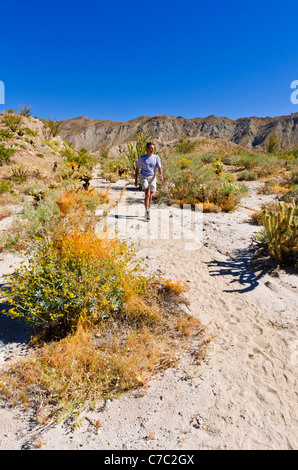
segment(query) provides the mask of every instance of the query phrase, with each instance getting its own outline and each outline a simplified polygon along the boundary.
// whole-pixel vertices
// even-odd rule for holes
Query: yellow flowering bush
[[[141,266],[133,249],[118,240],[100,240],[92,233],[74,231],[57,237],[51,242],[41,243],[33,257],[9,278],[11,290],[6,289],[6,314],[12,317],[19,317],[43,328],[34,340],[41,345],[27,357],[11,365],[0,373],[0,393],[7,398],[13,397],[14,402],[32,406],[41,411],[38,416],[39,422],[48,422],[53,419],[73,418],[88,404],[93,404],[99,399],[107,399],[141,386],[156,372],[176,364],[192,340],[198,341],[196,360],[200,361],[205,351],[204,329],[198,319],[187,314],[180,308],[186,286],[180,282],[164,279],[148,279],[143,276]]]
[[[142,289],[142,278],[136,278],[132,272],[126,270],[127,265],[132,265],[132,269],[137,266],[137,262],[133,260],[133,251],[127,248],[126,244],[116,240],[99,240],[94,233],[80,233],[76,232],[64,236],[51,242],[41,242],[35,254],[27,263],[22,265],[14,274],[8,276],[12,288],[4,290],[5,302],[12,306],[7,313],[9,316],[22,318],[32,324],[46,328],[55,329],[55,335],[59,335],[75,328],[79,321],[94,323],[108,316],[111,312],[121,311],[124,306],[125,298],[131,290],[138,292]]]

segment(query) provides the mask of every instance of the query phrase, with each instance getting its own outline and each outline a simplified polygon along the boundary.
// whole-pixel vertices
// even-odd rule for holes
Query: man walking
[[[158,168],[160,176],[160,181],[163,181],[163,174],[161,162],[159,156],[154,154],[154,143],[148,142],[146,148],[147,154],[141,156],[136,164],[135,175],[135,186],[138,186],[138,175],[140,170],[142,188],[145,193],[144,206],[145,204],[145,219],[150,221],[150,207],[152,200],[153,192],[157,191],[156,190],[156,172]]]

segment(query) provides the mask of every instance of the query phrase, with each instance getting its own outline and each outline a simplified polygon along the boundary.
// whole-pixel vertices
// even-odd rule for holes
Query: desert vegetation
[[[291,191],[297,191],[297,149],[295,148],[290,151],[280,152],[277,137],[273,134],[270,138],[268,144],[268,153],[254,153],[238,146],[230,146],[221,142],[213,142],[213,150],[208,152],[199,150],[205,143],[182,138],[177,141],[176,147],[170,150],[159,149],[157,144],[155,152],[161,156],[164,170],[165,179],[164,184],[159,186],[159,190],[155,198],[159,202],[170,204],[203,204],[204,211],[230,211],[235,209],[241,200],[248,192],[247,182],[254,181],[260,181],[263,185],[261,191],[281,195]],[[108,150],[103,151],[100,160],[104,175],[112,182],[116,181],[119,177],[128,179],[133,177],[135,163],[139,156],[146,152],[146,142],[153,139],[150,131],[136,133],[134,142],[127,142],[127,150],[119,157],[108,157]]]
[[[74,424],[82,408],[95,406],[98,402],[141,386],[157,371],[175,364],[193,339],[198,343],[196,360],[202,359],[207,342],[200,321],[185,313],[181,308],[186,288],[181,282],[144,276],[144,261],[138,257],[133,247],[116,239],[109,239],[106,233],[96,231],[98,220],[96,208],[110,204],[108,191],[101,192],[89,187],[92,172],[98,160],[83,149],[76,150],[48,131],[41,122],[33,118],[24,111],[21,115],[22,125],[14,130],[6,127],[5,114],[0,116],[1,144],[6,151],[13,150],[0,167],[1,180],[0,195],[4,217],[12,214],[11,208],[20,208],[10,229],[1,235],[0,248],[3,253],[15,249],[25,260],[15,272],[7,277],[7,283],[2,290],[2,313],[32,326],[33,334],[27,357],[1,370],[0,389],[2,396],[14,404],[28,406],[36,410],[38,421],[46,423],[54,419],[68,419]]]
[[[235,210],[244,196],[248,194],[249,188],[248,183],[255,181],[260,183],[258,191],[265,194],[271,194],[280,199],[280,205],[276,206],[281,214],[288,209],[289,204],[293,204],[293,213],[291,219],[291,224],[284,228],[283,239],[279,238],[280,227],[276,223],[269,231],[269,222],[272,218],[272,208],[266,208],[266,228],[260,233],[259,240],[262,246],[266,248],[272,256],[281,262],[297,266],[296,254],[297,248],[297,200],[298,196],[297,175],[297,147],[287,151],[281,151],[276,134],[271,134],[268,140],[267,153],[254,153],[240,147],[230,147],[226,144],[213,142],[213,152],[200,152],[201,142],[191,141],[186,138],[180,138],[175,148],[170,151],[155,150],[161,156],[164,170],[164,181],[154,198],[157,203],[176,204],[182,206],[186,204],[201,204],[204,212],[229,212]],[[133,177],[134,166],[138,157],[146,151],[146,141],[153,140],[150,131],[136,134],[134,143],[128,142],[127,151],[122,158],[109,159],[107,151],[101,158],[102,166],[110,181],[116,181],[119,177],[128,179]],[[261,212],[252,215],[252,219],[261,226],[265,220],[265,215]],[[281,244],[281,248],[276,247]]]
[[[297,200],[293,197],[290,202],[286,202],[282,199],[288,200],[288,193],[286,193],[286,198],[281,197],[281,200],[264,205],[262,209],[253,213],[251,217],[254,222],[263,227],[257,234],[255,240],[261,253],[266,252],[270,254],[273,258],[283,265],[291,266],[298,270],[298,215]]]
[[[74,417],[85,405],[92,406],[101,399],[117,396],[121,393],[143,385],[155,371],[175,364],[191,337],[203,337],[203,330],[199,321],[183,313],[178,307],[184,288],[182,284],[160,279],[147,279],[142,275],[138,260],[130,248],[116,240],[99,239],[91,232],[81,232],[76,230],[66,235],[52,238],[50,242],[40,242],[37,250],[29,265],[21,267],[10,279],[11,290],[3,293],[9,306],[8,315],[24,318],[35,326],[40,326],[35,341],[39,346],[29,357],[15,364],[7,371],[1,374],[0,386],[3,394],[18,403],[42,407],[39,419],[47,420],[54,417]]]
[[[7,286],[2,289],[2,307],[4,314],[32,325],[34,333],[28,356],[1,371],[0,388],[2,395],[14,403],[34,407],[40,421],[46,423],[53,419],[68,418],[74,423],[84,407],[94,407],[98,402],[141,386],[157,371],[175,364],[191,342],[196,340],[198,361],[203,359],[207,343],[201,322],[181,310],[186,286],[180,282],[144,276],[144,264],[131,245],[107,237],[105,232],[97,233],[96,207],[110,205],[109,191],[99,192],[89,187],[95,165],[100,161],[103,173],[111,181],[132,176],[136,159],[145,151],[146,141],[152,137],[146,133],[139,133],[135,143],[130,143],[123,157],[111,159],[104,150],[99,160],[84,149],[76,150],[60,138],[54,125],[33,119],[25,106],[20,113],[6,112],[0,117],[0,182],[1,218],[12,216],[14,207],[21,207],[10,229],[1,235],[0,248],[3,252],[14,249],[25,256],[25,261],[7,280]],[[297,152],[259,154],[222,151],[217,148],[212,152],[200,152],[195,143],[181,138],[175,150],[169,152],[155,151],[162,156],[165,180],[155,198],[158,203],[174,204],[203,204],[204,212],[233,211],[249,190],[247,183],[259,180],[262,184],[260,191],[272,193],[281,199],[277,204],[254,215],[254,220],[265,227],[259,233],[259,242],[277,261],[297,266]]]

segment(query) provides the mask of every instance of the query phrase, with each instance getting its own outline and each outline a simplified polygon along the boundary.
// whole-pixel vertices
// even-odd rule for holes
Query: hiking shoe
[[[147,220],[150,220],[150,212],[151,211],[147,210],[146,217]]]

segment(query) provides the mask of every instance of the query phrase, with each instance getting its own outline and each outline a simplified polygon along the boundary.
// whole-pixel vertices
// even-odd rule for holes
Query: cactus
[[[268,212],[264,208],[263,213],[264,226],[266,233],[268,245],[268,248],[273,257],[280,261],[283,261],[284,253],[288,253],[292,251],[298,251],[298,221],[295,215],[296,203],[295,205],[294,201],[290,204],[283,204],[279,202],[277,214],[272,212],[273,211]]]

